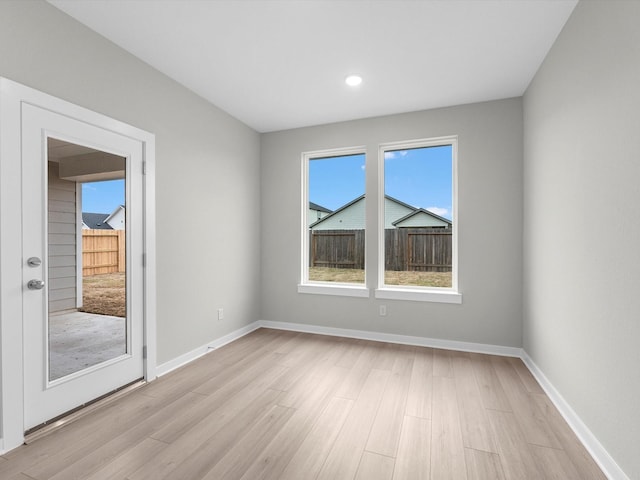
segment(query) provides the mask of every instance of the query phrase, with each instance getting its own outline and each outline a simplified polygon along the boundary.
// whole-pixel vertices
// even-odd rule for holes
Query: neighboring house
[[[114,229],[105,221],[111,214],[94,213],[82,212],[82,229],[105,229],[109,230]]]
[[[332,211],[324,207],[313,202],[309,202],[309,208],[307,218],[309,226],[314,223],[331,213]]]
[[[359,230],[365,228],[365,196],[362,195],[312,224],[308,227],[313,230]]]
[[[96,229],[119,230],[125,230],[125,208],[123,205],[119,205],[111,214],[95,213],[82,212],[82,218],[83,222],[82,227],[84,229]]]
[[[385,224],[384,229],[391,229],[396,227],[392,223],[418,210],[414,207],[385,194]]]
[[[447,219],[427,210],[420,208],[393,222],[392,225],[397,228],[406,228],[410,227],[417,228],[422,228],[426,227],[433,228],[452,228],[452,222]]]
[[[385,229],[409,227],[430,227],[451,228],[452,222],[424,209],[411,206],[386,194],[385,199]],[[311,230],[359,230],[365,228],[365,196],[362,195],[310,225]]]
[[[105,221],[115,230],[125,230],[125,208],[123,205],[119,205],[107,218]]]

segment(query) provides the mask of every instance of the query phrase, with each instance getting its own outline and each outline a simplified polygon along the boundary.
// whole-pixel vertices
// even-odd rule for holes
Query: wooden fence
[[[104,230],[82,229],[82,258],[83,276],[87,276],[126,271],[125,230]]]
[[[385,229],[385,270],[400,271],[422,271],[445,272],[451,271],[452,265],[452,231],[448,229],[422,228]],[[365,245],[364,230],[327,230],[325,231],[310,231],[310,251],[309,266],[314,267],[348,268],[363,269]]]
[[[385,229],[385,271],[416,271],[449,272],[452,268],[452,231],[448,229],[422,228]]]
[[[364,269],[364,230],[324,230],[322,231],[310,231],[310,266],[314,266],[335,268],[345,268]]]

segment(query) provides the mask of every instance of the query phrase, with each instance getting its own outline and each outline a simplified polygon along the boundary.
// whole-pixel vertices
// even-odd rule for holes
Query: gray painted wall
[[[0,1],[0,75],[149,131],[156,135],[156,147],[158,314],[158,362],[163,363],[252,322],[259,318],[259,280],[260,250],[254,234],[241,235],[250,224],[254,232],[259,230],[260,216],[255,206],[260,200],[259,134],[46,3],[39,1]],[[225,320],[218,322],[216,313],[217,307],[225,307]],[[234,210],[227,208],[230,197],[234,203]]]
[[[262,226],[262,313],[265,320],[291,322],[520,347],[521,343],[522,309],[521,299],[522,217],[522,105],[520,98],[499,101],[262,134],[262,213],[280,212]],[[379,143],[443,136],[459,135],[459,227],[460,289],[464,296],[462,305],[340,297],[297,293],[300,267],[301,152],[332,148],[366,145],[367,150],[367,261],[372,268],[377,255],[376,221],[377,155]],[[369,268],[366,275],[369,286],[376,285],[375,269]],[[387,304],[387,317],[378,317],[378,305]]]
[[[640,187],[640,2],[593,2],[581,1],[525,94],[524,239],[524,348],[630,478],[640,480],[640,457],[638,453],[640,438],[640,294]],[[593,223],[594,218],[604,219],[600,225]]]

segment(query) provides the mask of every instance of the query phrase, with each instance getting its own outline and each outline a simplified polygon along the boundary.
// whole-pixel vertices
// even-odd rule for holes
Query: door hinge
[[[142,264],[143,268],[146,267],[146,253],[143,253],[142,256]]]
[[[147,163],[148,162],[144,161],[142,163],[142,174],[145,175],[147,174]]]
[[[147,347],[145,344],[143,347],[142,353],[142,357],[143,359],[147,359]]]

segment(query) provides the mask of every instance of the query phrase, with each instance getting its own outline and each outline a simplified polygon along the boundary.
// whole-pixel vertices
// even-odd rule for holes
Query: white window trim
[[[446,288],[441,288],[437,290],[435,288],[417,287],[388,286],[386,287],[380,287],[375,290],[375,299],[401,300],[418,301],[441,303],[462,304],[462,294],[452,289]]]
[[[368,298],[370,295],[369,289],[363,284],[353,284],[330,282],[321,282],[313,283],[310,282],[298,285],[298,293],[342,296],[355,297],[361,297]]]
[[[359,297],[370,297],[370,292],[365,283],[359,284],[309,281],[309,248],[308,209],[309,199],[308,195],[309,185],[309,161],[314,159],[354,155],[366,155],[366,146],[361,146],[349,147],[303,152],[301,158],[302,164],[301,173],[302,177],[301,182],[302,187],[301,198],[301,237],[300,282],[298,286],[298,293]],[[366,232],[365,234],[365,251],[366,249]],[[366,280],[366,264],[365,266],[365,282]]]
[[[378,162],[378,286],[375,290],[375,298],[382,299],[421,301],[462,304],[462,295],[458,290],[458,200],[457,193],[458,189],[457,170],[457,135],[379,144]],[[408,286],[394,286],[385,284],[385,235],[384,231],[385,219],[384,201],[385,197],[385,181],[384,177],[385,165],[385,152],[389,151],[439,146],[452,145],[452,208],[453,222],[452,245],[452,288]]]

